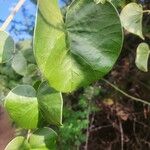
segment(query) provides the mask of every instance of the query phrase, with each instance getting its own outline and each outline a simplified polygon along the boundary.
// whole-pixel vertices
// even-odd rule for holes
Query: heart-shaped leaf
[[[15,47],[14,49],[15,45],[13,39],[10,37],[8,33],[4,31],[0,31],[0,63],[4,63],[10,60],[13,56],[14,51]]]
[[[25,138],[21,136],[19,136],[14,139],[9,143],[5,149],[6,150],[56,150],[56,143],[57,135],[55,131],[50,128],[41,128],[43,129],[39,129],[35,131],[35,132],[30,135],[28,140]]]
[[[137,35],[143,39],[144,39],[144,37],[142,31],[142,22],[143,14],[143,10],[142,6],[135,3],[130,3],[124,7],[120,15],[122,26],[128,31],[132,33]]]
[[[148,61],[150,53],[149,45],[145,43],[141,43],[141,45],[140,43],[137,49],[136,55],[136,59],[135,62],[137,67],[142,71],[147,72],[148,70]]]
[[[24,137],[20,136],[17,137],[10,142],[6,147],[5,150],[30,150],[30,146],[26,139]]]
[[[51,86],[59,91],[66,92],[70,92],[80,87],[85,86],[101,78],[110,71],[119,56],[122,45],[122,30],[120,20],[118,14],[116,10],[111,3],[107,2],[103,5],[101,4],[97,4],[92,0],[77,0],[72,3],[68,8],[67,13],[64,19],[65,21],[63,24],[63,18],[60,11],[57,0],[51,0],[53,1],[45,0],[39,0],[39,8],[35,32],[34,43],[34,51],[37,61],[39,67],[41,71],[47,79]]]
[[[43,126],[44,121],[45,122],[49,124],[56,125],[61,125],[62,123],[62,107],[63,103],[61,93],[51,89],[44,84],[46,83],[43,83],[38,90],[38,97],[36,93],[36,92],[33,87],[32,87],[28,85],[17,86],[16,88],[9,92],[9,93],[5,99],[5,101],[4,105],[10,116],[20,127],[28,129],[31,129]]]
[[[20,127],[29,129],[36,128],[39,126],[39,120],[42,120],[39,117],[39,110],[38,101],[36,97],[36,92],[31,86],[27,85],[20,85],[22,86],[18,86],[11,91],[9,93],[5,99],[5,103],[4,105],[10,116]]]

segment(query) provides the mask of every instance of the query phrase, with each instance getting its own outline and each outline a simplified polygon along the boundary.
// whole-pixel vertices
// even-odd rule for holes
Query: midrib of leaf
[[[70,92],[72,88],[74,83],[73,82],[74,72],[76,75],[80,75],[78,73],[73,70],[73,64],[72,59],[75,59],[73,57],[75,57],[73,56],[77,54],[73,54],[71,51],[70,44],[69,40],[70,42],[69,35],[69,29],[68,31],[69,26],[66,26],[66,40],[65,38],[66,42],[68,51],[68,53],[70,57]],[[79,57],[88,65],[92,68],[91,64],[89,64],[87,60],[80,55],[76,55]],[[65,16],[65,22],[67,19],[67,12]],[[72,3],[75,3],[75,1],[73,1],[70,6],[74,4]],[[75,26],[74,22],[73,25],[74,26]],[[82,20],[81,17],[80,20]],[[73,60],[75,61],[77,60]],[[79,5],[78,6],[79,8]]]

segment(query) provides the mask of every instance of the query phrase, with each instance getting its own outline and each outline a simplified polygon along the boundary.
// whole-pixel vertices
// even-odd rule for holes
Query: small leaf
[[[62,98],[61,93],[54,90],[48,87],[48,86],[45,82],[40,85],[37,95],[33,87],[26,85],[18,86],[8,93],[8,94],[5,99],[4,105],[6,109],[10,116],[16,124],[23,128],[29,129],[33,129],[39,127],[41,127],[45,122],[50,124],[53,125],[62,125],[62,110],[63,102]]]
[[[14,57],[12,63],[12,67],[15,71],[17,73],[23,76],[26,75],[27,71],[27,62],[25,58],[21,52],[18,52]]]
[[[144,43],[142,43],[138,46],[136,54],[136,58],[135,62],[137,67],[142,71],[147,72],[148,70],[148,61],[150,53],[150,50],[148,44]]]
[[[0,31],[0,63],[4,63],[9,61],[13,56],[14,50],[15,45],[13,40],[9,35],[8,33],[4,31]]]
[[[11,91],[9,93],[5,99],[5,103],[4,105],[11,118],[16,122],[16,124],[23,128],[29,129],[36,128],[39,126],[39,110],[38,101],[36,97],[36,92],[31,86],[27,85],[21,85],[23,86],[18,86]]]
[[[143,14],[143,10],[142,6],[135,3],[130,3],[124,7],[120,15],[121,22],[123,27],[128,31],[132,33],[137,35],[143,39],[144,39],[144,37],[142,31],[142,22]]]
[[[39,104],[42,114],[44,118],[49,124],[58,125],[62,125],[62,113],[63,101],[61,93],[49,87],[47,83],[45,82],[43,82],[40,86],[37,93],[37,97],[39,100]]]
[[[20,136],[19,136],[15,138],[6,146],[5,150],[30,150],[30,147],[27,141],[24,137]]]
[[[57,135],[55,131],[49,128],[41,128],[43,129],[39,129],[32,134],[31,135],[29,139],[29,144],[30,142],[31,149],[47,150],[56,150],[56,141]]]

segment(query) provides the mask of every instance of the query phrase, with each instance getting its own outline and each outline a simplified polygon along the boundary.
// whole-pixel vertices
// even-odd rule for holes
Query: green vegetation
[[[5,26],[0,30],[0,93],[1,101],[8,113],[10,117],[17,127],[20,127],[22,132],[8,144],[5,150],[30,150],[34,149],[45,150],[77,150],[83,147],[87,150],[91,132],[98,131],[106,127],[112,127],[111,131],[115,130],[119,131],[120,145],[121,149],[123,150],[124,146],[125,138],[123,134],[123,122],[130,120],[134,120],[130,113],[131,109],[124,108],[118,100],[121,99],[119,94],[111,90],[107,87],[100,87],[108,85],[112,87],[126,97],[142,103],[150,105],[149,102],[130,95],[120,89],[103,78],[107,74],[111,71],[120,55],[124,37],[130,33],[134,34],[136,38],[140,39],[138,43],[136,54],[134,59],[134,63],[141,71],[148,72],[149,49],[149,45],[146,39],[145,30],[143,33],[143,13],[150,13],[150,10],[144,10],[142,6],[134,2],[127,4],[127,1],[103,1],[85,0],[74,0],[70,5],[62,14],[57,0],[39,0],[37,16],[33,41],[27,40],[22,41],[15,44],[12,38],[4,30]],[[114,78],[118,83],[120,79],[118,73],[126,74],[129,62],[126,62],[123,73],[118,71],[112,71],[108,79],[112,82]],[[100,125],[94,118],[104,111],[105,118]],[[123,33],[123,26],[126,30],[126,34]],[[140,40],[146,40],[143,42]]]

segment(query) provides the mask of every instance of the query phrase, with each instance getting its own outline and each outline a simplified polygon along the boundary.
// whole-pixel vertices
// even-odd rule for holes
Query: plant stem
[[[31,130],[28,130],[27,135],[27,139],[28,141],[31,134]]]
[[[12,11],[1,27],[0,30],[1,31],[5,31],[8,26],[11,22],[16,14],[24,3],[26,1],[24,0],[19,0],[15,7],[14,7]]]
[[[150,10],[144,10],[143,13],[147,13],[150,14]]]
[[[127,97],[131,99],[145,104],[150,105],[150,103],[147,101],[143,100],[139,98],[134,97],[130,95],[123,91],[113,84],[108,81],[109,80],[101,79],[108,84],[116,90],[121,93]]]

